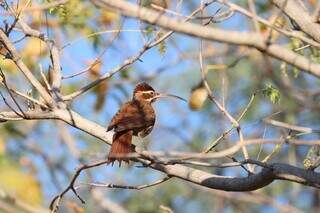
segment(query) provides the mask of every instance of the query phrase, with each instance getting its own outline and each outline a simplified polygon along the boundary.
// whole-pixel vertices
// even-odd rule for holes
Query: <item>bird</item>
[[[125,156],[132,152],[131,144],[133,136],[137,136],[142,138],[148,135],[152,130],[154,126],[156,119],[156,115],[152,105],[158,98],[165,97],[172,97],[177,98],[181,100],[186,101],[186,100],[178,96],[170,94],[160,93],[156,92],[150,85],[145,82],[141,82],[136,85],[133,92],[133,96],[131,100],[123,104],[118,111],[113,117],[110,122],[107,128],[107,132],[112,131],[114,132],[113,137],[111,148],[109,152],[108,157],[109,162],[113,165],[114,161],[119,161],[119,166],[121,166],[121,160],[129,164],[129,158]]]

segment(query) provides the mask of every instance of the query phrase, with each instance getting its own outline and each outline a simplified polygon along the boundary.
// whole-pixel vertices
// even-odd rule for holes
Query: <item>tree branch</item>
[[[291,19],[295,21],[301,29],[315,40],[319,42],[320,42],[320,25],[314,21],[313,17],[307,11],[305,6],[304,6],[302,1],[281,0],[273,0],[272,2],[281,10],[288,15]]]
[[[171,31],[164,34],[164,35],[159,38],[157,38],[146,43],[137,54],[131,57],[126,60],[120,65],[109,72],[101,76],[96,80],[83,87],[79,90],[71,94],[64,96],[64,98],[63,99],[67,101],[71,100],[87,91],[107,79],[112,77],[113,75],[127,67],[132,64],[138,60],[140,60],[140,57],[148,50],[159,44],[166,39],[175,32]],[[201,7],[194,11],[187,17],[184,20],[184,22],[189,20],[203,8]],[[207,6],[214,2],[214,0],[211,0],[210,2],[205,5],[206,6]]]
[[[15,48],[5,33],[1,28],[0,31],[0,41],[8,51],[10,54],[11,59],[13,60],[19,69],[29,81],[37,90],[41,96],[49,106],[53,106],[54,105],[54,101],[50,95],[35,77],[26,65],[24,64]]]
[[[173,31],[204,39],[237,45],[241,45],[255,48],[260,51],[265,53],[275,58],[283,61],[319,78],[320,76],[320,65],[311,61],[305,57],[298,54],[279,45],[273,44],[267,45],[259,34],[255,33],[243,32],[229,31],[206,27],[191,23],[184,23],[176,19],[168,17],[153,10],[147,9],[122,0],[94,0],[102,5],[112,7],[119,10],[124,15],[140,19],[148,23],[154,24]]]
[[[164,165],[160,163],[156,163],[147,159],[152,159],[152,155],[148,157],[148,152],[144,151],[143,155],[146,159],[139,157],[133,158],[132,160],[142,163],[144,166],[149,167],[162,172],[170,176],[176,177],[190,182],[210,188],[228,191],[246,191],[255,190],[263,187],[278,179],[286,180],[318,188],[320,187],[320,174],[313,171],[310,171],[292,166],[287,164],[268,164],[258,173],[251,175],[248,177],[229,177],[216,175],[196,169],[181,165]],[[112,138],[112,133],[106,132],[105,128],[93,122],[86,119],[74,112],[61,109],[59,109],[52,112],[47,112],[29,111],[25,112],[29,119],[57,119],[62,120],[71,125],[86,132],[91,135],[100,139],[109,144]],[[0,115],[0,119],[9,120],[16,118],[22,119],[12,112],[2,112]],[[223,157],[228,149],[216,153],[212,153],[207,155],[218,155],[214,157]],[[235,145],[235,152],[240,149],[239,143]],[[306,144],[306,142],[302,142],[296,141],[296,144]],[[96,165],[100,165],[107,162],[103,160]],[[260,141],[253,141],[247,144],[254,144]],[[319,140],[314,143],[308,143],[311,144],[319,144]],[[94,167],[91,165],[85,165],[89,168]]]

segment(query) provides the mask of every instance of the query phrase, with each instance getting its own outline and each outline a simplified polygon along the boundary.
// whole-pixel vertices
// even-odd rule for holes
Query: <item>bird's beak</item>
[[[172,94],[160,93],[156,93],[155,97],[154,95],[154,100],[158,98],[166,97],[170,97],[179,99],[183,101],[187,102],[187,100],[183,98]]]

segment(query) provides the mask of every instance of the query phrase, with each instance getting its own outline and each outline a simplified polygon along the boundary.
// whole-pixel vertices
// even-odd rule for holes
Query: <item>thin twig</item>
[[[46,109],[48,109],[48,106],[44,104],[38,100],[37,100],[32,97],[31,97],[28,95],[18,91],[11,88],[9,88],[12,93],[14,93],[19,96],[27,100],[32,102],[33,103],[38,105]]]
[[[135,186],[129,185],[121,185],[109,183],[79,183],[79,185],[74,188],[77,189],[78,189],[84,186],[97,187],[112,188],[129,189],[136,190],[140,190],[154,186],[158,185],[164,182],[165,182],[171,178],[172,177],[167,176],[163,178],[152,183],[148,184],[139,185]]]
[[[248,0],[249,7],[251,11],[253,17],[251,18],[253,18],[253,22],[254,26],[256,32],[259,32],[260,31],[257,19],[256,9],[255,4],[253,0]]]
[[[37,89],[39,93],[45,101],[47,103],[51,106],[55,105],[54,104],[54,101],[50,95],[36,78],[30,70],[24,63],[18,53],[16,49],[11,42],[7,36],[3,31],[1,28],[0,33],[0,38],[1,42],[8,51],[10,54],[11,58],[15,64],[16,64],[19,69],[25,76],[33,86]]]
[[[206,79],[206,75],[203,64],[202,48],[203,44],[202,45],[203,42],[201,38],[200,43],[199,60],[200,66],[201,76],[203,84],[205,87],[208,93],[209,99],[215,103],[215,104],[222,113],[229,119],[233,126],[235,126],[237,129],[238,134],[240,139],[240,143],[243,143],[243,136],[240,125],[237,120],[234,119],[229,113],[215,98],[212,93],[212,91]],[[249,154],[245,145],[242,148],[243,154],[245,159],[249,159]],[[248,165],[249,171],[253,173],[251,165]]]
[[[225,138],[225,136],[229,135],[231,131],[236,127],[232,126],[231,128],[224,132],[214,141],[203,151],[203,153],[207,153],[209,152],[218,145],[220,141],[224,138]],[[237,120],[237,122],[240,122],[247,112],[248,110],[251,106],[256,95],[256,93],[253,93],[247,105],[240,115]]]
[[[173,31],[169,31],[169,32],[165,34],[159,38],[151,41],[144,45],[138,53],[130,58],[126,60],[119,66],[113,69],[96,80],[92,82],[75,92],[65,96],[63,99],[66,100],[71,100],[75,98],[89,90],[105,80],[111,77],[118,72],[122,70],[132,64],[138,60],[140,60],[140,57],[148,50],[159,44],[166,39],[175,32]],[[203,6],[199,8],[194,11],[184,20],[185,22],[189,20],[195,15],[199,12],[200,12],[202,7],[206,7],[208,6],[214,2],[214,0],[211,0]]]
[[[0,95],[2,98],[4,102],[9,108],[11,111],[12,111],[22,119],[25,117],[23,116],[25,115],[21,114],[14,109],[8,102],[0,90]]]
[[[256,16],[256,20],[264,24],[272,29],[277,31],[281,33],[286,36],[290,37],[297,38],[311,45],[316,47],[320,47],[320,43],[317,42],[312,39],[308,38],[297,32],[293,31],[289,31],[279,28],[275,26],[267,20],[262,18],[258,16]],[[231,2],[223,0],[217,0],[221,3],[228,6],[232,10],[238,11],[240,13],[250,18],[253,18],[253,14],[249,11]]]
[[[69,184],[63,192],[58,195],[52,200],[50,204],[50,208],[52,212],[57,212],[58,208],[59,208],[60,202],[62,198],[67,192],[71,190],[78,198],[82,203],[86,203],[85,202],[80,196],[77,192],[74,185],[76,180],[83,170],[85,170],[91,168],[100,166],[106,164],[110,163],[110,160],[106,159],[108,160],[104,160],[100,161],[90,164],[83,165],[77,169],[71,180]]]
[[[89,71],[96,65],[101,62],[101,59],[108,49],[108,48],[115,40],[120,34],[121,31],[122,33],[121,27],[121,25],[118,30],[113,32],[117,33],[109,40],[105,46],[105,47],[101,53],[95,59],[88,67],[81,71],[77,72],[77,73],[66,76],[62,76],[62,79],[66,79],[75,77],[83,74],[88,72]]]
[[[308,133],[306,134],[313,133],[320,133],[320,130],[318,129],[314,129],[307,127],[305,127],[294,125],[279,121],[267,118],[262,120],[264,121],[264,122],[271,125],[287,129],[303,133]]]
[[[99,35],[107,34],[111,33],[115,33],[118,34],[124,32],[140,32],[140,30],[132,29],[114,29],[112,30],[106,30],[93,33],[87,35],[82,37],[80,37],[74,40],[63,45],[60,49],[60,51],[61,51],[67,47],[73,45],[78,42],[84,39],[86,39]]]
[[[16,100],[12,93],[7,84],[6,78],[1,68],[0,69],[0,75],[2,78],[2,82],[9,94],[11,98],[15,104],[18,108],[22,115],[20,115],[24,118],[27,118],[26,115],[25,115],[23,110],[20,105]],[[1,95],[5,102],[9,107],[9,108],[13,109],[7,102],[2,94]]]

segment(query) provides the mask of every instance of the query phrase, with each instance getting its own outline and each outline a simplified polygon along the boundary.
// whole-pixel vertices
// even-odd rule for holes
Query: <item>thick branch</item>
[[[1,28],[0,33],[0,41],[10,53],[10,56],[15,63],[19,69],[29,81],[36,89],[47,104],[48,103],[50,106],[54,106],[54,102],[52,98],[49,94],[41,84],[35,77],[26,65],[24,64],[15,48],[3,30]]]
[[[208,187],[209,188],[218,189],[226,191],[250,191],[258,189],[268,185],[275,180],[280,179],[295,182],[306,185],[312,186],[318,188],[320,187],[320,174],[315,172],[306,170],[289,165],[285,164],[276,163],[262,169],[259,173],[252,175],[248,177],[232,177],[220,176],[212,174],[199,170],[180,165],[166,165],[158,164],[150,165],[150,167],[163,172],[170,176],[177,177],[193,183]]]
[[[180,165],[172,165],[152,164],[147,160],[137,158],[138,161],[150,167],[163,172],[170,176],[173,176],[198,184],[211,188],[232,191],[245,191],[258,189],[269,184],[276,179],[284,179],[316,187],[320,187],[320,174],[284,164],[276,164],[272,165],[268,168],[264,168],[260,173],[244,178],[240,178],[219,176],[195,169]],[[98,138],[109,144],[110,144],[112,137],[111,133],[106,132],[105,128],[91,121],[89,121],[73,111],[57,110],[54,113],[56,117],[68,123],[73,126],[82,130],[93,136]]]
[[[30,119],[31,120],[37,120],[52,119],[56,119],[55,115],[52,112],[48,111],[35,110],[31,110],[29,111],[25,111],[24,114],[26,117],[27,118],[23,118],[12,111],[8,112],[0,112],[0,122],[13,121]]]
[[[108,78],[112,77],[114,74],[122,70],[133,63],[138,60],[140,60],[140,57],[148,50],[159,44],[166,39],[175,32],[173,31],[169,31],[160,37],[150,41],[144,45],[138,53],[137,55],[131,57],[126,60],[120,65],[109,72],[99,77],[99,78],[85,86],[79,90],[75,92],[64,97],[63,99],[67,101],[72,99],[82,94],[100,83]],[[200,11],[202,7],[200,7],[191,13],[188,17],[183,20],[183,22],[185,22],[189,20],[196,14]],[[211,0],[205,5],[207,6],[214,2],[215,1]]]
[[[63,110],[58,109],[54,111],[54,114],[56,118],[65,122],[72,126],[81,130],[97,138],[110,145],[111,145],[112,137],[112,133],[108,132],[106,132],[106,128],[103,127],[91,121],[84,118],[77,113],[71,110]]]
[[[238,45],[242,45],[255,48],[275,58],[279,59],[319,78],[320,76],[320,65],[309,60],[305,57],[295,53],[279,45],[273,44],[266,44],[261,36],[257,33],[241,32],[221,30],[215,28],[205,27],[191,23],[184,23],[176,19],[168,17],[153,10],[147,9],[122,0],[95,0],[106,6],[112,7],[119,10],[124,15],[136,18],[152,24],[155,24],[164,28],[185,34],[209,40],[221,42]]]
[[[244,178],[219,176],[210,173],[180,165],[176,165],[150,164],[151,161],[140,158],[136,158],[136,161],[140,162],[147,166],[163,172],[170,176],[177,177],[188,181],[197,184],[211,188],[229,191],[243,191],[254,190],[270,184],[273,180],[282,179],[291,181],[315,187],[320,187],[320,174],[315,172],[302,169],[285,164],[272,164],[267,167],[263,168],[261,172]],[[25,112],[29,119],[59,119],[91,135],[100,139],[109,144],[110,144],[112,137],[112,133],[106,132],[105,128],[95,123],[84,118],[75,112],[60,109],[53,112],[41,112],[35,111]],[[8,113],[2,112],[0,115],[0,119],[4,119],[11,120],[7,117],[14,118],[18,116],[12,112]],[[148,152],[142,153],[147,156]]]
[[[285,12],[290,18],[296,22],[301,29],[315,40],[319,42],[320,42],[320,25],[314,21],[313,17],[307,11],[305,6],[304,6],[302,1],[282,0],[273,0],[273,2],[277,7]]]
[[[148,156],[146,159],[140,158],[133,158],[134,161],[140,162],[146,166],[162,172],[170,176],[176,177],[190,182],[210,188],[223,190],[226,191],[249,191],[258,189],[263,187],[278,179],[286,180],[318,188],[320,187],[320,174],[315,172],[299,168],[286,164],[266,164],[264,168],[259,173],[251,175],[248,177],[232,177],[220,176],[182,165],[165,165],[148,160]],[[105,128],[95,123],[84,118],[75,112],[60,109],[52,112],[29,111],[25,114],[31,119],[60,119],[73,126],[88,133],[89,134],[100,139],[109,144],[112,138],[112,134],[105,131]],[[12,120],[8,118],[17,118],[17,115],[12,112],[7,113],[3,111],[0,115],[0,119],[6,120]],[[143,154],[147,156],[148,152],[143,152]]]
[[[170,176],[172,176],[180,178],[190,182],[210,188],[223,190],[226,191],[249,191],[258,189],[263,187],[271,183],[274,179],[273,174],[270,169],[263,169],[260,173],[252,175],[248,177],[239,178],[235,177],[229,177],[216,175],[212,174],[199,170],[180,165],[166,165],[156,164],[149,166],[155,169],[163,172]]]

